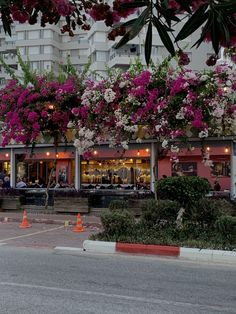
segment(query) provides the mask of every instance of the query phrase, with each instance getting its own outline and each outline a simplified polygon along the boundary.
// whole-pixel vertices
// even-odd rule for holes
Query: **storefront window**
[[[97,188],[104,189],[108,188],[111,189],[122,188],[131,189],[135,188],[140,189],[150,189],[150,160],[149,153],[144,154],[141,150],[135,150],[128,154],[131,155],[126,158],[117,156],[116,158],[105,157],[106,153],[104,150],[102,153],[96,153],[93,159],[88,161],[84,160],[81,163],[81,174],[82,188]],[[106,155],[111,155],[108,150]]]
[[[212,170],[211,172],[212,176],[223,176],[230,177],[230,162],[228,161],[215,161],[217,162],[213,162]]]
[[[65,151],[60,151],[56,153],[51,149],[45,150],[39,150],[35,150],[33,158],[28,154],[16,154],[16,181],[19,181],[19,178],[23,180],[29,188],[40,187],[46,187],[48,183],[50,175],[51,173],[50,187],[52,188],[56,187],[61,188],[74,187],[75,168],[74,157],[74,149],[68,149]],[[56,166],[54,166],[56,161]]]
[[[172,163],[172,176],[197,176],[197,163],[195,162],[181,162],[177,163]]]

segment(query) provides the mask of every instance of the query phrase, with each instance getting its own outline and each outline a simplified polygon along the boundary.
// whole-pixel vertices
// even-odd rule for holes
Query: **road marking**
[[[48,232],[64,228],[64,226],[60,226],[58,227],[57,227],[49,229],[36,232],[28,234],[26,234],[10,238],[8,238],[0,240],[0,242],[1,242],[17,239],[27,237],[39,234]]]
[[[85,250],[83,248],[69,247],[65,247],[57,246],[53,249],[57,250],[72,251],[77,251],[82,252]]]
[[[129,301],[142,302],[155,304],[162,305],[180,306],[185,307],[198,308],[202,310],[214,310],[223,313],[222,310],[226,313],[227,312],[231,313],[236,313],[236,310],[233,310],[233,308],[227,308],[223,306],[201,304],[186,302],[171,301],[163,299],[138,297],[134,296],[130,296],[117,294],[112,294],[100,292],[84,290],[69,289],[65,288],[55,287],[51,287],[39,285],[23,284],[11,282],[0,282],[0,286],[5,286],[28,289],[36,289],[53,291],[60,292],[76,293],[76,295],[80,294],[89,296],[93,296],[111,298]]]

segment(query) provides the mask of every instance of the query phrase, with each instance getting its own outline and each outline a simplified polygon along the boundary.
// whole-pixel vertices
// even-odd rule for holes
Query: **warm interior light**
[[[7,153],[4,155],[7,157],[9,157],[9,154]]]
[[[55,109],[55,106],[53,104],[49,104],[48,107],[48,109],[53,110]]]
[[[209,146],[205,149],[209,152],[210,151],[210,147]]]
[[[225,147],[224,151],[226,152],[224,153],[229,153],[229,147]]]
[[[43,164],[43,161],[40,161],[40,164]]]
[[[102,166],[102,163],[99,163],[99,166]]]
[[[56,155],[56,158],[60,157],[59,156],[58,152]]]
[[[46,155],[49,156],[50,156],[50,152],[46,152]]]
[[[149,148],[146,148],[146,152],[148,153],[149,152]]]
[[[226,92],[228,91],[228,87],[224,87],[223,89],[225,93]]]
[[[140,151],[138,149],[137,155],[140,156]]]
[[[95,156],[96,154],[97,156],[98,152],[96,150],[93,152]]]

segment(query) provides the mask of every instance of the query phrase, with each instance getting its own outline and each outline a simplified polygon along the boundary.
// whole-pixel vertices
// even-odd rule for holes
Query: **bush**
[[[190,208],[208,193],[209,193],[211,187],[209,183],[206,179],[195,176],[190,177],[186,176],[181,177],[170,177],[163,179],[161,179],[157,182],[156,187],[158,197],[162,199],[168,199],[172,200],[177,201],[186,209]]]
[[[121,210],[123,211],[106,211],[102,212],[101,217],[101,221],[103,226],[104,232],[102,232],[108,236],[108,237],[112,237],[113,239],[117,239],[122,236],[129,234],[132,230],[135,224],[135,220],[133,215],[129,212],[125,210]]]
[[[236,217],[234,217],[225,215],[218,218],[215,224],[216,230],[225,238],[230,240],[235,246],[236,249]]]
[[[158,200],[160,201],[152,200],[148,200],[143,204],[142,209],[141,221],[149,226],[154,226],[158,224],[159,224],[160,220],[166,220],[170,222],[172,222],[176,220],[177,214],[180,208],[180,204],[177,202],[169,200]]]
[[[124,200],[112,200],[109,205],[109,210],[113,211],[116,210],[126,210],[128,207],[128,202]]]
[[[214,226],[214,225],[216,221],[220,216],[229,214],[229,215],[233,213],[233,205],[228,201],[224,199],[219,199],[203,198],[196,204],[192,210],[192,216],[189,218],[193,221],[195,221],[201,224],[209,227]]]

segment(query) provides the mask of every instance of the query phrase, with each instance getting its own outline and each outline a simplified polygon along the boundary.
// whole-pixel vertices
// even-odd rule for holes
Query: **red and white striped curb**
[[[178,258],[182,259],[186,259],[194,261],[202,261],[224,263],[234,264],[236,267],[236,251],[211,250],[209,249],[187,248],[174,246],[154,245],[137,244],[125,243],[111,242],[99,241],[85,240],[83,243],[83,249],[88,252],[109,253],[119,253],[119,252],[135,254],[146,254]]]

